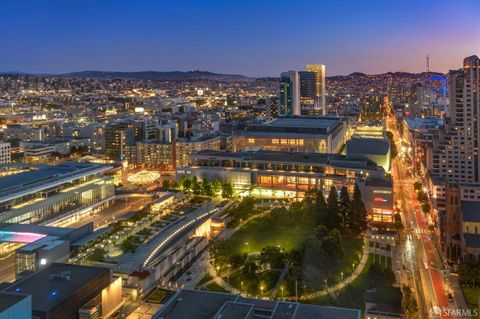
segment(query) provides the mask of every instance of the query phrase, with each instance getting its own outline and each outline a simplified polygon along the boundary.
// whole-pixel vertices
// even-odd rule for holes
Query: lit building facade
[[[282,196],[302,198],[304,192],[310,189],[322,190],[326,196],[330,190],[331,186],[335,186],[339,191],[345,185],[352,195],[356,183],[358,183],[366,203],[366,207],[370,215],[374,213],[369,219],[386,223],[391,222],[393,207],[393,197],[392,186],[383,169],[372,162],[367,160],[350,160],[341,155],[333,154],[312,154],[281,152],[267,152],[263,151],[230,153],[225,152],[205,151],[191,155],[193,165],[176,169],[178,181],[184,176],[191,178],[195,176],[200,180],[206,178],[210,180],[217,179],[230,182],[237,189],[249,190],[253,186],[260,190],[268,190],[258,195],[269,197],[278,197]],[[388,218],[380,215],[388,215]]]
[[[317,153],[338,153],[341,149],[344,142],[345,132],[345,123],[338,118],[322,117],[285,117],[261,124],[248,125],[244,130],[236,131],[232,137],[232,149],[234,152],[246,150],[261,149],[268,151],[287,151]]]
[[[7,164],[9,164],[11,161],[11,144],[7,142],[0,142],[0,165]]]
[[[279,114],[285,116],[297,116],[301,115],[300,94],[300,82],[299,73],[296,71],[290,71],[281,73],[280,86],[280,107]]]
[[[130,165],[139,166],[149,166],[158,168],[164,170],[172,170],[176,167],[187,166],[190,162],[190,155],[192,152],[196,152],[204,150],[220,150],[221,146],[221,136],[212,136],[214,137],[190,138],[181,138],[174,140],[170,143],[138,143],[125,147],[125,158]]]
[[[65,216],[73,216],[90,212],[107,206],[114,196],[114,189],[113,178],[101,174],[112,167],[97,164],[66,162],[55,166],[30,166],[25,170],[16,174],[0,177],[0,225],[12,223],[19,223],[36,224]]]
[[[326,115],[327,113],[326,109],[325,88],[325,80],[326,74],[325,65],[319,64],[309,64],[306,66],[306,70],[315,74],[315,109],[320,110],[322,115]]]

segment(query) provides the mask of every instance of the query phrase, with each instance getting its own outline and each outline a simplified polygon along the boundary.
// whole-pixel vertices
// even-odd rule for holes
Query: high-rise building
[[[279,114],[288,116],[297,115],[297,116],[301,114],[300,99],[300,84],[299,75],[297,71],[289,71],[287,72],[281,73],[280,88],[280,110]]]
[[[299,71],[300,87],[300,96],[301,112],[304,113],[315,110],[316,106],[316,96],[317,92],[316,87],[316,77],[317,77],[315,72],[305,71]]]
[[[143,142],[143,132],[140,122],[130,122],[126,121],[124,122],[116,122],[106,126],[105,129],[105,154],[109,159],[116,160],[123,160],[125,156],[124,152],[127,145],[131,145],[137,142]]]
[[[464,256],[473,242],[466,240],[475,235],[476,241],[480,240],[480,234],[472,233],[472,229],[467,229],[466,224],[480,221],[478,218],[474,219],[472,214],[467,216],[466,212],[471,210],[468,202],[475,201],[480,201],[480,161],[479,157],[480,139],[480,124],[479,120],[480,112],[480,59],[476,56],[471,56],[464,59],[462,69],[450,71],[448,76],[449,88],[449,108],[444,127],[436,132],[431,143],[426,150],[426,164],[430,174],[430,181],[433,206],[438,215],[439,231],[442,246],[448,258],[455,261]]]
[[[472,183],[480,183],[480,160],[479,156],[480,140],[479,123],[480,109],[480,59],[476,56],[472,56],[464,59],[463,65],[462,69],[449,72],[450,105],[444,134],[440,134],[438,141],[433,143],[432,166],[432,175],[443,177],[449,182]]]
[[[315,73],[315,98],[316,96],[315,103],[315,108],[321,110],[323,116],[326,114],[325,88],[325,65],[321,64],[309,64],[305,67],[307,71]]]

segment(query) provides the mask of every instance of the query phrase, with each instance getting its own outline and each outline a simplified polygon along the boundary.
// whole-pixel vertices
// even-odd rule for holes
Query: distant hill
[[[176,80],[199,79],[224,80],[245,80],[249,78],[242,75],[219,74],[206,71],[186,71],[188,72],[174,71],[165,72],[157,71],[149,71],[127,72],[92,71],[82,71],[80,72],[75,72],[62,74],[59,76],[79,78],[91,78],[112,79],[116,78],[146,80]]]

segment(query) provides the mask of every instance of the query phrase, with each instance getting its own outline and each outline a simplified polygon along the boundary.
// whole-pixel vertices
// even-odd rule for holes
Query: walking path
[[[283,281],[288,272],[289,266],[288,268],[288,263],[286,262],[284,267],[276,283],[274,288],[272,289],[271,298],[274,299],[277,295]],[[283,297],[283,288],[282,290],[282,299]]]
[[[349,284],[353,282],[363,271],[368,261],[369,253],[368,239],[364,237],[363,253],[360,262],[354,271],[346,278],[340,282],[333,286],[326,289],[307,294],[301,296],[300,300],[305,300],[310,299],[328,294],[331,294],[340,290],[344,288]],[[208,260],[207,264],[207,268],[208,272],[212,277],[214,282],[221,287],[226,290],[232,293],[242,295],[248,295],[243,291],[236,288],[224,281],[222,277],[218,276],[217,272],[209,260]],[[273,299],[278,292],[278,287],[275,287],[277,290],[274,295],[272,290],[272,297]],[[295,297],[288,297],[284,299],[295,299]],[[278,281],[277,284],[279,286]]]

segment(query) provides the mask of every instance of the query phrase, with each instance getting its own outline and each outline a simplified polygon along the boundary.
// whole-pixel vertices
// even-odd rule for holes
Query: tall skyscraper
[[[280,115],[292,116],[293,115],[298,116],[301,114],[300,99],[300,84],[299,73],[296,71],[289,71],[281,73],[280,88]]]
[[[480,140],[480,59],[476,56],[471,56],[464,59],[463,65],[462,69],[449,72],[449,91],[450,105],[444,134],[440,134],[438,140],[434,141],[432,159],[432,171],[433,175],[440,176],[451,182],[474,183],[480,183],[480,160],[479,156]]]
[[[316,88],[315,93],[316,97],[315,104],[315,109],[321,109],[322,115],[326,115],[326,111],[325,90],[325,65],[321,64],[309,64],[306,66],[306,70],[315,73],[315,84]]]
[[[301,110],[302,114],[312,111],[316,108],[315,103],[316,105],[316,73],[308,71],[299,71],[300,87],[300,100]]]

